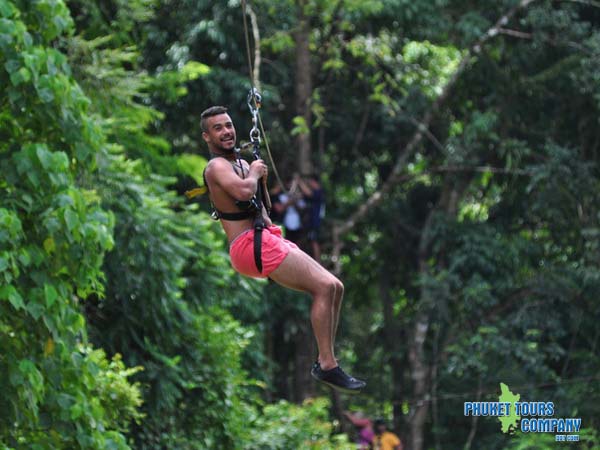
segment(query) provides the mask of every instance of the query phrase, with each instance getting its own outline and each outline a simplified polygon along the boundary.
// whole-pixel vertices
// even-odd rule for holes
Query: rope
[[[255,86],[253,73],[250,44],[249,35],[246,16],[247,14],[247,9],[246,0],[241,1],[243,21],[245,42],[246,46],[247,59],[249,72],[249,78],[251,83],[251,87],[254,89]]]
[[[246,0],[241,0],[242,11],[245,41],[249,75],[252,91],[253,93],[255,86],[253,72],[249,34],[246,15],[247,15],[247,7]],[[258,107],[255,96],[252,94],[252,101],[258,113],[258,120],[260,129],[265,143],[265,147],[274,173],[279,184],[283,191],[283,192],[287,192],[283,183],[279,175],[278,171],[271,153],[266,133],[265,133],[259,107]]]

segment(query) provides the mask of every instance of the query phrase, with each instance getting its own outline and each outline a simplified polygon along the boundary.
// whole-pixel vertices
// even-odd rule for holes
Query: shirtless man
[[[229,241],[231,262],[235,270],[245,276],[261,278],[267,277],[283,286],[310,294],[313,300],[311,311],[311,322],[317,343],[319,355],[311,370],[313,378],[343,392],[358,393],[367,384],[348,375],[339,367],[334,355],[334,345],[344,288],[340,281],[290,241],[283,239],[280,229],[273,224],[261,205],[265,226],[262,232],[262,271],[258,270],[254,256],[254,234],[253,221],[255,213],[247,208],[249,202],[254,198],[259,181],[269,173],[264,160],[255,160],[250,164],[242,160],[238,161],[235,154],[236,134],[234,126],[226,108],[219,106],[214,106],[202,112],[201,119],[203,137],[211,153],[211,158],[205,170],[205,178],[210,196]]]

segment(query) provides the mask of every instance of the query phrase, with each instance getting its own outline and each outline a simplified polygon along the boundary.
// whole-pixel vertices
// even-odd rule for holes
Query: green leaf
[[[82,415],[84,411],[84,407],[80,404],[76,404],[71,407],[71,411],[70,418],[73,420],[77,419]]]
[[[21,250],[18,257],[19,262],[25,267],[29,266],[31,263],[31,257],[29,253],[26,249],[21,249]]]
[[[21,65],[20,61],[13,59],[9,59],[4,65],[4,66],[8,73],[12,75],[12,74],[17,72]]]
[[[45,308],[41,304],[34,300],[31,301],[27,303],[26,309],[29,313],[34,319],[34,320],[38,320],[42,315],[45,311]]]
[[[292,121],[295,126],[292,130],[291,133],[293,136],[307,134],[311,131],[310,130],[303,116],[295,116]]]
[[[13,43],[13,35],[16,29],[14,22],[4,19],[0,19],[0,36],[2,40],[2,44],[7,45]]]
[[[11,82],[14,86],[18,86],[22,83],[27,82],[31,79],[31,75],[30,71],[26,68],[22,67],[15,72],[10,75],[10,78]]]
[[[18,310],[24,308],[25,305],[21,296],[14,286],[10,285],[0,287],[0,300],[8,300],[12,304],[14,308]]]
[[[16,11],[15,7],[11,3],[6,0],[0,0],[0,15],[3,17],[12,17]]]
[[[57,403],[64,409],[66,409],[70,407],[74,404],[75,400],[75,398],[71,395],[63,393],[62,393],[58,395],[57,399]]]
[[[48,254],[52,253],[55,249],[55,242],[53,238],[51,237],[49,237],[45,239],[43,243],[43,246],[45,250]]]
[[[36,145],[36,154],[43,168],[47,170],[51,169],[53,165],[53,161],[52,154],[45,146],[41,145]]]
[[[188,61],[180,70],[186,81],[191,81],[196,79],[202,76],[209,74],[211,70],[210,67],[205,64],[195,61]]]
[[[46,306],[49,308],[53,305],[58,297],[58,294],[56,290],[52,285],[46,284],[44,286],[44,293],[46,302]]]
[[[193,154],[183,153],[177,157],[177,168],[183,173],[192,177],[199,185],[203,185],[204,183],[202,175],[204,168],[207,164],[207,160],[201,156]]]
[[[71,209],[67,209],[64,214],[65,224],[66,222],[69,231],[71,231],[76,228],[79,224],[79,219],[76,213]]]

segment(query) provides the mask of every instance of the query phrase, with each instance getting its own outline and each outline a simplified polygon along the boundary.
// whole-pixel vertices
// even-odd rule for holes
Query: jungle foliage
[[[553,435],[503,435],[497,421],[463,417],[463,401],[497,401],[500,381],[529,401],[554,401],[557,417],[582,417],[582,445],[599,449],[600,263],[600,9],[595,1],[287,0],[249,2],[259,22],[261,59],[262,115],[279,172],[287,177],[307,163],[319,172],[326,192],[327,214],[322,231],[323,263],[341,276],[347,288],[338,345],[343,364],[370,381],[364,396],[326,399],[328,392],[306,382],[305,352],[312,344],[308,321],[309,298],[262,282],[240,278],[229,266],[226,240],[218,224],[210,219],[208,200],[187,201],[182,192],[201,184],[206,157],[198,121],[201,111],[213,104],[228,105],[242,141],[251,122],[245,104],[249,83],[241,3],[194,0],[0,0],[0,343],[0,449],[213,449],[351,449],[352,431],[340,415],[342,407],[387,418],[408,449],[554,449]],[[311,80],[307,112],[298,110],[299,70]],[[298,68],[299,47],[308,38],[309,60]],[[309,153],[298,153],[298,136],[307,137]]]

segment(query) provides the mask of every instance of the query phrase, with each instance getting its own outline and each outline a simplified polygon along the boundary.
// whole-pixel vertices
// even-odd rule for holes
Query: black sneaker
[[[328,385],[333,388],[342,392],[352,394],[357,394],[366,386],[366,382],[354,378],[348,375],[338,366],[329,370],[322,370],[318,361],[313,364],[311,370],[311,374],[314,379]]]

